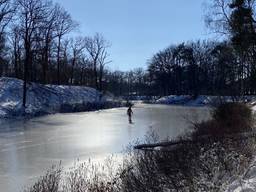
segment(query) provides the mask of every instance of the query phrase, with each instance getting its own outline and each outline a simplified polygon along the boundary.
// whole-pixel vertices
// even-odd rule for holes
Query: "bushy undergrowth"
[[[112,160],[108,160],[101,168],[90,162],[76,166],[67,172],[63,172],[60,168],[52,169],[33,186],[25,192],[116,192],[120,191],[125,192],[140,192],[183,191],[187,192],[192,191],[207,191],[212,192],[225,191],[229,184],[246,171],[253,158],[256,147],[256,139],[254,136],[239,134],[252,130],[253,124],[253,116],[252,112],[246,105],[234,103],[232,104],[224,104],[215,109],[211,120],[195,125],[196,131],[191,140],[187,141],[182,140],[175,145],[171,145],[163,147],[138,150],[131,150],[123,157],[123,161],[119,164]],[[229,135],[233,133],[237,135],[234,137],[214,137],[219,136]],[[154,134],[148,142],[156,142],[156,138]]]
[[[53,166],[47,171],[45,175],[41,177],[30,187],[24,190],[24,192],[109,192],[120,191],[120,183],[119,166],[115,165],[115,161],[109,158],[102,164],[93,163],[92,161],[88,161],[83,163],[76,162],[74,166],[65,172],[62,166]]]
[[[61,178],[62,173],[62,169],[60,165],[56,166],[53,166],[47,171],[45,175],[39,178],[37,182],[36,182],[30,187],[24,190],[24,192],[58,192],[59,190]]]
[[[251,131],[253,129],[254,119],[252,110],[245,104],[241,103],[225,103],[220,105],[213,110],[212,119],[204,122],[196,123],[194,125],[195,130],[193,134],[195,136],[201,136],[205,135],[212,136],[222,136],[226,134],[233,134],[247,132]]]
[[[152,150],[138,151],[133,154],[132,158],[127,161],[125,169],[125,175],[121,178],[122,184],[122,191],[132,192],[133,191],[223,191],[228,185],[230,183],[246,170],[252,158],[255,147],[255,139],[251,138],[245,140],[241,139],[205,140],[195,141],[192,143],[184,143],[174,147],[166,148],[166,147],[160,150]]]

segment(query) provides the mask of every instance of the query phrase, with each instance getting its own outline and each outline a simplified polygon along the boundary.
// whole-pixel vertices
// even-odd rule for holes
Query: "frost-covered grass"
[[[85,111],[107,107],[111,106],[111,102],[114,103],[113,106],[117,106],[118,104],[113,102],[108,101],[106,97],[102,97],[99,91],[95,89],[88,87],[78,86],[48,85],[44,85],[33,83],[28,84],[27,98],[27,102],[25,110],[22,106],[23,90],[23,81],[18,79],[12,78],[2,77],[0,80],[0,117],[4,117],[27,116],[34,116],[59,112],[68,112]]]

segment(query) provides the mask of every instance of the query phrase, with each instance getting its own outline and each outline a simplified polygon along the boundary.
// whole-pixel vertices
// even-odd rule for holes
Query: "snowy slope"
[[[178,105],[195,106],[201,106],[208,105],[215,101],[217,98],[214,96],[207,96],[201,95],[194,99],[192,96],[186,95],[179,95],[181,96],[173,95],[169,95],[171,96],[166,96],[161,98],[156,101],[156,103],[163,104],[171,104]]]
[[[27,103],[25,111],[22,107],[23,85],[23,81],[13,78],[2,77],[0,80],[0,117],[20,116],[25,115],[30,115],[47,114],[61,111],[62,106],[68,105],[72,106],[72,105],[93,103],[97,103],[102,102],[102,98],[100,102],[100,92],[92,88],[87,87],[73,86],[42,85],[41,84],[31,83],[28,84],[27,99]]]

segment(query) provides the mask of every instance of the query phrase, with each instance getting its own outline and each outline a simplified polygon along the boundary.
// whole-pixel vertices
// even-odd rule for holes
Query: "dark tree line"
[[[223,41],[208,41],[183,43],[179,45],[171,46],[155,54],[149,62],[148,70],[153,82],[154,90],[162,95],[175,94],[188,94],[196,96],[200,94],[227,95],[236,95],[255,94],[256,90],[256,22],[255,17],[256,5],[255,0],[213,0],[209,6],[209,13],[206,17],[206,22],[211,31],[222,36]]]
[[[107,66],[111,61],[108,52],[109,44],[100,33],[90,37],[80,36],[74,37],[74,31],[80,27],[65,9],[49,0],[0,0],[0,76],[7,76],[19,78],[24,80],[24,95],[23,105],[26,105],[26,93],[27,83],[34,82],[49,84],[82,85],[94,87],[102,91],[109,91],[116,95],[153,95],[188,94],[196,96],[200,94],[225,95],[233,95],[256,94],[256,43],[255,0],[212,0],[209,6],[209,13],[206,17],[206,22],[210,30],[217,34],[223,35],[222,40],[189,42],[170,46],[153,55],[149,62],[146,70],[140,68],[125,72],[109,70]]]
[[[256,80],[256,76],[255,69],[256,65],[255,61],[256,57],[256,25],[255,18],[256,4],[254,0],[213,0],[212,7],[212,13],[207,22],[209,27],[214,30],[219,34],[223,34],[230,43],[232,47],[233,51],[236,56],[236,61],[237,65],[232,66],[239,72],[236,77],[236,81],[239,85],[239,94],[255,94]]]
[[[155,54],[149,62],[148,68],[154,90],[162,95],[168,95],[173,94],[179,95],[184,94],[197,96],[199,94],[228,94],[226,95],[235,94],[238,88],[237,79],[238,72],[235,66],[239,63],[236,62],[236,57],[230,44],[227,42],[216,43],[218,42],[205,41],[201,42],[195,42],[183,43],[175,46],[171,46]]]
[[[84,36],[71,37],[71,33],[75,31],[79,26],[71,17],[69,13],[58,4],[54,4],[51,0],[5,0],[0,2],[0,13],[2,13],[2,21],[0,17],[0,28],[2,32],[0,37],[2,40],[0,46],[0,76],[7,76],[19,78],[24,80],[23,103],[25,107],[27,84],[30,82],[35,82],[47,84],[83,85],[93,87],[102,91],[110,91],[116,95],[143,94],[147,94],[145,86],[147,82],[146,72],[142,69],[135,69],[129,72],[113,71],[108,69],[107,65],[111,62],[108,50],[110,43],[106,41],[102,35],[98,33],[91,37]]]
[[[0,0],[0,37],[1,41],[0,46],[0,76],[9,76],[24,79],[23,104],[25,108],[26,100],[26,92],[28,82],[37,82],[47,84],[86,85],[94,87],[100,90],[103,90],[104,73],[106,64],[110,63],[108,51],[109,44],[100,33],[90,37],[84,36],[75,37],[71,37],[71,33],[78,28],[78,24],[74,21],[66,10],[58,4],[54,4],[51,0]]]
[[[106,89],[115,95],[120,96],[143,96],[150,95],[151,92],[151,88],[149,74],[148,72],[141,68],[136,68],[132,70],[127,72],[117,71],[107,71],[106,74]]]
[[[255,18],[256,5],[255,0],[212,0],[209,5],[209,13],[206,17],[206,23],[210,30],[218,35],[217,40],[181,43],[177,45],[172,45],[156,53],[148,62],[147,70],[143,72],[142,83],[138,91],[134,87],[138,79],[129,81],[133,77],[126,73],[126,88],[130,94],[161,95],[181,95],[183,94],[196,96],[200,94],[217,95],[228,95],[239,96],[249,94],[256,94],[256,22]],[[124,75],[121,75],[120,79],[124,79]],[[120,80],[119,86],[124,82]]]

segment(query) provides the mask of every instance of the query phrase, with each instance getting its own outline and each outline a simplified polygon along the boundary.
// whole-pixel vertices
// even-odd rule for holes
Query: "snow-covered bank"
[[[227,190],[224,192],[252,192],[256,191],[256,158],[252,163],[248,169],[239,179],[235,180],[232,184],[228,186]]]
[[[200,95],[195,98],[191,97],[193,96],[185,95],[179,95],[181,96],[173,95],[169,95],[171,96],[166,96],[161,98],[157,100],[156,101],[157,104],[179,105],[192,106],[201,106],[212,105],[218,103],[222,101],[229,102],[234,101],[235,99],[239,99],[231,96],[224,96],[220,97],[218,96],[214,96]],[[244,101],[250,103],[254,104],[252,103],[254,102],[256,97],[254,96],[244,96],[243,98],[239,98],[240,99],[238,100]]]
[[[22,106],[23,90],[23,81],[18,79],[12,78],[2,77],[0,80],[0,117],[4,117],[27,116],[33,116],[45,114],[49,114],[59,112],[87,111],[90,110],[102,108],[106,105],[110,106],[108,99],[104,96],[102,97],[101,93],[95,89],[87,87],[77,86],[48,85],[44,85],[33,83],[28,83],[27,100],[26,109],[24,110]]]

